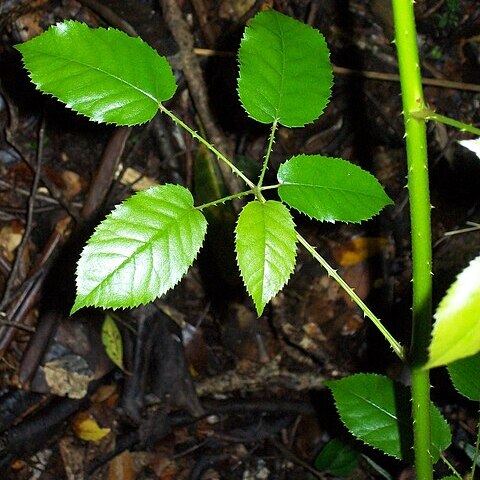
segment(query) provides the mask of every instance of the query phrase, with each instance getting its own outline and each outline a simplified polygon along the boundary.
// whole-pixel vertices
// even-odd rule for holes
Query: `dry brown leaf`
[[[134,473],[132,456],[130,452],[126,450],[112,459],[109,464],[107,480],[134,480],[135,476]]]
[[[24,228],[17,222],[13,222],[7,225],[6,225],[0,229],[0,248],[5,258],[12,262],[15,256],[15,251],[19,245],[22,239]]]
[[[388,245],[388,241],[386,238],[378,237],[356,237],[344,243],[337,248],[335,248],[333,253],[338,264],[344,267],[355,265],[366,260],[368,258],[379,253]]]

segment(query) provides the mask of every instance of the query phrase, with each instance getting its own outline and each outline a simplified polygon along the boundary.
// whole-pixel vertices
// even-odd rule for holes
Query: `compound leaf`
[[[290,206],[318,220],[333,222],[337,220],[347,222],[358,222],[369,219],[387,205],[393,203],[376,178],[356,165],[342,159],[327,157],[319,155],[299,155],[291,158],[280,166],[277,176],[280,186],[278,190],[280,198]]]
[[[328,102],[333,82],[332,68],[329,58],[329,51],[324,38],[320,32],[307,25],[273,10],[259,12],[247,26],[239,49],[239,60],[240,68],[238,86],[240,101],[249,115],[256,120],[263,123],[271,123],[275,120],[286,127],[299,127],[311,122],[320,116]]]
[[[410,391],[407,387],[396,383],[386,377],[373,374],[357,374],[339,380],[329,381],[325,384],[331,389],[341,419],[353,435],[368,444],[381,450],[385,453],[400,459],[411,460],[413,439],[411,416]],[[438,460],[441,452],[451,444],[451,434],[447,423],[432,402],[431,407],[432,433],[432,448],[431,452],[434,463]]]
[[[264,203],[257,201],[252,201],[245,206],[240,213],[235,233],[235,239],[238,265],[247,289],[253,299],[259,316],[270,299],[276,295],[287,282],[294,269],[296,257],[296,238],[295,226],[291,215],[286,206],[277,201],[268,201]]]
[[[106,308],[134,307],[151,301],[176,285],[191,265],[201,247],[206,231],[206,221],[201,212],[194,208],[192,194],[186,189],[178,185],[167,184],[155,186],[134,195],[120,205],[98,226],[82,252],[77,268],[77,297],[71,313],[85,306],[96,306]]]
[[[435,320],[429,352],[429,359],[424,368],[431,368],[451,363],[455,361],[475,354],[480,351],[480,256],[472,261],[459,275],[456,280],[450,287],[440,303],[435,313]]]
[[[42,34],[25,43],[15,46],[22,54],[24,64],[30,74],[30,78],[39,90],[52,95],[63,102],[70,108],[96,122],[114,123],[118,125],[133,125],[143,123],[151,119],[157,111],[160,103],[172,97],[176,89],[176,83],[170,66],[166,58],[159,56],[156,51],[139,38],[135,38],[115,29],[89,28],[86,24],[69,20],[51,27]]]
[[[447,366],[447,369],[453,384],[457,391],[471,400],[480,401],[480,354],[476,354],[476,355],[461,359],[454,362]]]

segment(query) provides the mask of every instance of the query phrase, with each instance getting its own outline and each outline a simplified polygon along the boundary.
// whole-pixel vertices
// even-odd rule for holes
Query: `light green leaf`
[[[250,22],[246,29],[240,46],[239,55],[240,69],[238,83],[238,91],[241,102],[248,114],[257,121],[264,123],[271,123],[275,120],[286,127],[299,127],[311,122],[320,116],[328,102],[333,82],[332,68],[329,58],[329,51],[323,35],[311,27],[273,10],[259,12]]]
[[[278,190],[280,198],[290,206],[318,220],[332,222],[336,221],[353,222],[358,222],[369,219],[387,205],[393,203],[376,178],[366,171],[355,165],[342,159],[327,157],[319,155],[299,155],[291,158],[281,165],[278,171],[277,178],[281,185]]]
[[[476,138],[476,139],[458,141],[459,144],[473,152],[479,159],[480,157],[480,138]]]
[[[333,475],[343,477],[347,476],[358,466],[360,459],[360,452],[350,445],[338,439],[333,439],[326,444],[321,450],[315,459],[315,468],[320,471],[327,471]]]
[[[177,284],[193,262],[202,244],[206,231],[206,221],[201,212],[194,208],[192,194],[182,186],[168,184],[154,187],[136,194],[117,207],[96,229],[83,251],[77,267],[77,297],[71,313],[85,306],[96,306],[106,308],[133,307],[150,302]]]
[[[395,383],[386,377],[372,374],[357,374],[338,380],[325,382],[332,391],[338,412],[342,420],[351,433],[364,442],[381,450],[385,453],[400,459],[411,460],[413,436],[411,416],[410,391],[407,387]],[[435,406],[431,403],[432,437],[432,448],[431,452],[434,463],[438,460],[441,452],[451,444],[451,434],[447,423]]]
[[[240,213],[236,229],[236,248],[238,265],[247,290],[253,299],[259,316],[270,299],[276,295],[287,282],[294,269],[296,257],[296,238],[295,226],[291,214],[284,205],[276,201],[268,201],[264,203],[257,201],[252,201],[245,206]]]
[[[480,256],[472,261],[467,268],[462,271],[441,301],[435,313],[435,322],[432,334],[432,339],[429,350],[429,359],[424,368],[431,368],[451,363],[455,361],[475,354],[480,351]]]
[[[103,345],[108,356],[116,366],[123,370],[123,346],[121,334],[113,318],[107,314],[103,320],[101,336]]]
[[[64,102],[68,107],[96,122],[114,123],[118,125],[133,125],[143,123],[151,119],[156,113],[160,103],[171,98],[176,91],[176,83],[170,66],[167,60],[139,38],[130,37],[121,31],[101,28],[93,29],[82,23],[69,20],[51,27],[47,31],[27,42],[15,47],[22,53],[24,65],[30,73],[30,78],[40,91],[52,95]]]
[[[480,354],[476,354],[476,355],[461,359],[454,362],[447,366],[448,372],[455,388],[460,393],[471,400],[480,401]]]

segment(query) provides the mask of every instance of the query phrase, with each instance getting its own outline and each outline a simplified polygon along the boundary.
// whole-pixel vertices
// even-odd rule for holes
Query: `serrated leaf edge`
[[[385,451],[378,447],[368,443],[364,440],[356,435],[345,422],[342,417],[339,410],[335,397],[331,389],[328,384],[338,381],[343,379],[331,379],[333,380],[328,380],[323,383],[329,388],[331,393],[334,398],[335,408],[340,419],[342,423],[353,436],[356,439],[360,441],[364,444],[379,451],[388,456],[400,460],[402,459],[390,453]],[[376,377],[389,378],[382,375],[373,373],[357,373],[343,378],[351,378],[361,376],[369,376]]]
[[[120,123],[95,119],[77,110],[70,104],[64,101],[53,93],[44,91],[32,78],[32,74],[27,67],[20,47],[27,42],[21,42],[23,43],[14,45],[14,48],[22,54],[22,67],[26,70],[27,75],[31,82],[40,93],[56,100],[62,104],[69,110],[82,117],[86,118],[90,121],[98,124],[130,127],[139,125],[143,125],[149,122],[155,116],[158,111],[158,107],[163,103],[150,94],[119,78],[111,74],[107,74],[140,92],[154,101],[157,105],[157,110],[150,119],[146,119],[144,122]],[[85,26],[90,29],[100,29],[106,31],[116,31],[121,33],[132,39],[137,40],[151,49],[160,57],[165,59],[168,65],[171,67],[170,63],[166,57],[161,55],[140,37],[133,37],[129,35],[121,30],[111,27],[106,28],[102,27],[91,27],[84,22],[73,20],[66,20],[64,21],[57,22],[42,33],[42,34],[63,24],[68,23],[80,24]],[[67,60],[81,64],[81,62],[77,62],[73,59],[65,58]],[[176,88],[175,90],[172,96],[176,93]],[[104,72],[102,70],[98,69],[97,70]]]
[[[312,220],[323,222],[332,223],[341,222],[347,224],[358,224],[370,220],[381,212],[386,207],[390,205],[394,205],[394,202],[386,192],[383,186],[375,175],[364,169],[358,165],[342,158],[338,157],[331,157],[319,154],[299,154],[291,157],[282,163],[277,171],[277,179],[279,183],[279,195],[281,202],[287,205],[296,211]],[[329,159],[341,161],[358,168],[363,173],[368,174],[371,178],[375,180],[382,189],[389,201],[376,213],[375,213],[370,216],[357,221],[347,221],[333,218],[319,219],[303,211],[283,200],[280,196],[280,187],[290,185],[294,186],[301,185],[296,183],[283,183],[278,177],[278,172],[282,166],[291,160],[303,156],[309,157],[310,156],[318,156]],[[378,198],[372,195],[362,195],[374,198]],[[315,187],[315,185],[306,184],[305,186]]]
[[[106,304],[102,305],[94,303],[84,303],[78,301],[78,295],[77,295],[73,306],[70,312],[70,316],[82,308],[94,307],[115,310],[121,309],[122,310],[135,308],[141,305],[145,305],[151,302],[153,299],[130,304],[126,306],[114,306]],[[205,221],[205,229],[204,229],[202,241],[195,255],[186,270],[170,288],[163,292],[159,292],[156,299],[179,284],[198,257],[198,255],[204,245],[208,223],[203,213],[198,210],[202,215],[202,216]],[[110,218],[116,208],[122,205],[129,200],[129,197],[114,207],[114,209],[95,227],[94,231],[86,243],[79,258],[76,265],[77,265],[75,276],[75,284],[78,289],[78,277],[77,272],[80,260],[84,250],[91,242],[93,237],[102,224]],[[167,184],[157,185],[155,186],[177,186],[179,185],[167,183]],[[90,296],[91,292],[98,288],[98,286],[87,295]]]
[[[297,260],[298,250],[297,246],[298,240],[296,240],[295,245],[294,260],[293,265],[291,269],[292,270],[288,272],[288,276],[280,287],[275,295],[273,296],[266,302],[264,304],[260,310],[254,300],[249,288],[248,287],[242,272],[239,262],[238,252],[236,246],[236,238],[238,223],[240,215],[238,215],[234,231],[235,233],[235,257],[237,266],[239,270],[241,280],[245,288],[253,302],[254,302],[258,317],[262,315],[265,307],[287,284],[291,278],[295,270],[296,260]],[[290,214],[293,227],[295,231],[296,226],[293,218]],[[248,203],[259,201],[257,200],[253,200]],[[284,202],[277,202],[282,204]]]
[[[328,59],[331,69],[330,73],[331,85],[329,89],[329,95],[327,96],[325,106],[321,110],[316,118],[309,122],[307,122],[301,125],[297,125],[293,126],[283,125],[278,117],[274,119],[270,122],[263,122],[258,120],[251,116],[244,106],[240,98],[239,86],[236,87],[237,95],[238,99],[241,106],[246,113],[248,117],[260,123],[267,124],[272,124],[276,121],[281,125],[287,128],[303,128],[307,125],[311,125],[322,115],[329,104],[333,94],[333,89],[334,77],[332,65],[330,60],[331,56],[331,52],[327,44]],[[237,66],[239,74],[237,78],[237,86],[241,77],[240,72],[240,68],[239,49],[236,56],[237,62]],[[326,43],[325,37],[321,31],[311,25],[304,24],[311,28],[313,30],[320,34]],[[243,32],[241,40],[240,45],[246,35],[246,27]],[[263,12],[259,11],[250,21]],[[276,10],[270,9],[271,10],[276,12]],[[293,17],[288,17],[295,20]],[[304,23],[302,22],[297,20],[300,23]]]

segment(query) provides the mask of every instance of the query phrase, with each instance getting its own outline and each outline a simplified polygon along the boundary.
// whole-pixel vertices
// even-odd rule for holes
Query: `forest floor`
[[[390,2],[375,0],[210,1],[206,0],[4,0],[0,2],[0,289],[0,465],[1,479],[162,479],[266,479],[305,480],[330,476],[315,469],[315,456],[330,439],[341,438],[363,454],[348,478],[412,478],[412,468],[353,441],[339,421],[324,380],[364,371],[381,373],[406,384],[409,376],[380,336],[341,289],[306,252],[300,250],[295,275],[259,319],[238,275],[233,249],[234,211],[222,208],[209,216],[210,233],[198,260],[178,286],[153,304],[130,311],[105,312],[88,308],[69,318],[75,292],[74,269],[82,247],[100,220],[128,195],[157,183],[182,183],[200,199],[225,186],[220,176],[207,175],[213,160],[187,135],[159,114],[148,124],[127,129],[91,123],[34,89],[13,45],[32,38],[62,19],[75,19],[94,26],[111,26],[141,37],[171,61],[180,87],[168,106],[194,129],[207,132],[249,172],[258,172],[269,134],[265,126],[249,120],[236,97],[237,50],[246,22],[267,5],[320,29],[327,41],[336,72],[332,99],[321,119],[301,129],[280,128],[271,158],[274,172],[281,161],[300,153],[315,153],[348,159],[375,174],[395,203],[372,220],[359,225],[314,223],[299,215],[294,219],[301,232],[338,271],[404,345],[409,342],[411,291],[410,233],[402,111]],[[426,100],[432,109],[468,123],[480,123],[480,4],[472,0],[429,0],[415,3]],[[434,302],[438,302],[458,273],[478,254],[480,241],[479,159],[457,143],[469,136],[439,124],[428,124],[432,206],[432,242],[434,250]],[[458,397],[442,368],[432,372],[433,400],[452,425],[453,443],[446,457],[463,475],[469,470],[468,446],[475,443],[479,407]],[[106,315],[114,319],[122,335],[124,370],[115,367],[104,351],[101,328]],[[194,61],[174,42],[179,35],[194,47]],[[172,3],[180,8],[180,18],[162,14]],[[188,77],[199,63],[205,82]],[[450,473],[442,461],[436,466],[439,478]]]

